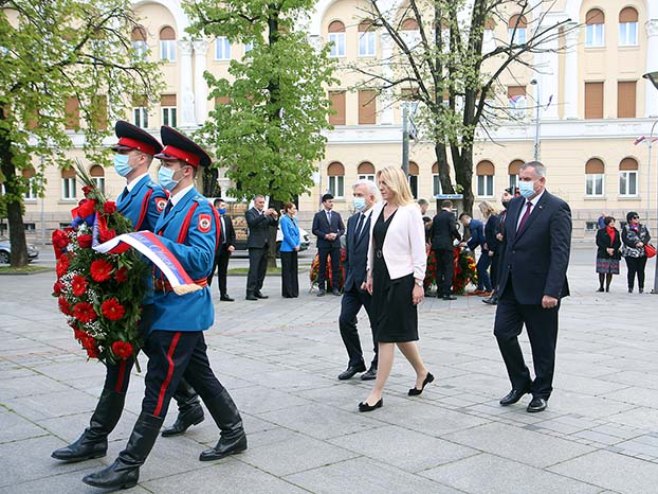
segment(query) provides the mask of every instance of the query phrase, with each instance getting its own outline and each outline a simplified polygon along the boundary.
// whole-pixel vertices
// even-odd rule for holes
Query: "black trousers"
[[[142,403],[142,412],[163,418],[165,417],[172,397],[183,377],[191,384],[201,397],[205,401],[216,396],[223,391],[223,387],[212,371],[208,360],[203,332],[183,332],[154,330],[146,338],[145,349],[149,353],[149,358],[145,382],[146,387],[144,399]]]
[[[495,291],[497,289],[498,279],[498,274],[500,259],[500,255],[497,249],[491,258],[490,277],[492,289]]]
[[[267,268],[267,263],[268,245],[262,248],[249,248],[249,268],[247,280],[247,294],[253,294],[261,291],[265,277]]]
[[[298,272],[298,251],[293,251],[289,252],[280,252],[281,263],[282,285],[282,296],[285,298],[295,298],[299,295]]]
[[[633,290],[634,286],[635,277],[637,274],[638,284],[638,289],[644,289],[645,273],[645,268],[647,260],[647,256],[643,256],[638,258],[629,257],[625,257],[626,262],[628,270],[627,276],[628,288]]]
[[[437,249],[434,253],[436,261],[436,279],[438,295],[446,296],[451,294],[451,290],[453,278],[454,265],[453,262],[453,250]]]
[[[357,316],[362,307],[364,307],[368,316],[372,335],[374,356],[370,367],[376,369],[378,364],[378,346],[374,328],[371,301],[371,295],[356,288],[352,289],[344,292],[342,297],[341,310],[339,318],[339,326],[342,339],[348,354],[350,367],[358,367],[365,366],[364,358],[360,340],[357,328]]]
[[[228,265],[231,255],[226,246],[221,246],[218,250],[214,260],[213,268],[211,274],[208,278],[208,285],[211,286],[215,271],[217,269],[218,284],[219,290],[221,296],[227,296],[227,277]]]
[[[517,302],[510,281],[499,296],[494,327],[494,333],[513,388],[519,390],[528,390],[536,397],[547,399],[551,396],[555,359],[555,353],[558,330],[558,317],[560,304],[551,309],[545,309],[538,305],[522,305]],[[535,377],[534,382],[526,365],[518,339],[525,324],[530,342],[534,365]]]
[[[326,277],[327,259],[329,255],[331,258],[332,282],[332,289],[339,289],[340,285],[340,255],[341,257],[340,247],[333,247],[329,248],[318,248],[319,257],[318,285],[320,289],[325,289],[326,283]]]

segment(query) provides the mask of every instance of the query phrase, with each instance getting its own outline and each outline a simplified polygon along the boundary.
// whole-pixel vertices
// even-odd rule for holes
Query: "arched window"
[[[173,28],[169,26],[164,26],[160,31],[160,56],[161,60],[169,62],[174,62],[176,58],[176,37],[175,32]]]
[[[634,158],[628,157],[620,161],[619,170],[619,194],[622,196],[636,196],[638,193],[638,162]]]
[[[329,181],[328,184],[328,191],[336,198],[340,198],[344,197],[344,181],[345,169],[342,163],[336,161],[331,163],[330,163],[327,169],[327,173]]]
[[[103,167],[99,165],[95,165],[90,168],[89,173],[90,176],[95,183],[96,187],[102,192],[104,193],[105,189],[105,171]]]
[[[145,56],[148,49],[147,42],[147,34],[146,29],[142,26],[137,25],[133,28],[131,33],[131,37],[132,45],[136,57],[142,58]]]
[[[476,165],[477,185],[477,195],[481,197],[494,197],[494,180],[495,168],[492,162],[487,160],[482,160]]]
[[[527,20],[525,16],[518,14],[511,16],[508,22],[508,32],[510,43],[517,44],[523,44],[527,42]]]
[[[509,164],[508,168],[509,182],[509,186],[513,191],[518,185],[518,176],[520,169],[520,167],[524,164],[524,160],[514,160]]]
[[[419,166],[413,161],[409,161],[409,174],[408,178],[409,184],[411,191],[412,195],[416,200],[418,197],[418,186]]]
[[[418,23],[415,19],[411,18],[407,18],[402,21],[402,22],[400,26],[400,30],[405,31],[418,31],[419,27]]]
[[[619,18],[619,46],[638,46],[638,11],[632,7],[626,7],[620,11]]]
[[[335,20],[328,25],[328,42],[331,45],[329,57],[344,57],[346,53],[346,46],[345,27],[344,23],[338,20]]]
[[[29,200],[35,200],[38,198],[37,183],[36,173],[34,167],[30,166],[22,170],[22,177],[27,180],[26,186],[27,187],[24,193],[24,199]]]
[[[71,168],[61,171],[62,195],[63,200],[76,200],[76,175],[74,170]]]
[[[585,21],[586,27],[586,34],[585,47],[600,47],[604,46],[605,32],[604,26],[605,22],[605,15],[600,9],[592,9],[587,12]]]
[[[603,161],[597,158],[593,158],[588,160],[585,167],[586,181],[586,195],[592,197],[603,196],[604,190],[604,177],[605,167]]]
[[[359,180],[365,179],[368,180],[375,181],[375,168],[373,164],[367,161],[364,161],[358,165],[357,171]]]
[[[359,49],[358,54],[362,57],[371,57],[376,55],[376,33],[371,21],[365,20],[358,25],[359,37]]]
[[[443,193],[442,190],[439,173],[439,169],[438,162],[435,162],[432,166],[433,189],[433,196],[439,195]]]

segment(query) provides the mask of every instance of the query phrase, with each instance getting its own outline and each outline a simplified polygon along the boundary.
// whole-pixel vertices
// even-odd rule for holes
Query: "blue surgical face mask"
[[[174,177],[175,171],[172,169],[161,166],[158,172],[158,181],[161,186],[171,192],[178,184],[181,180],[174,180],[173,175]]]
[[[114,166],[116,173],[122,177],[126,177],[132,170],[131,166],[129,164],[129,156],[125,154],[115,154],[114,159]]]
[[[218,208],[217,210],[220,215],[224,215],[226,212],[226,208]]]
[[[366,206],[366,203],[365,198],[361,197],[354,197],[353,200],[353,206],[355,210],[360,212],[364,210]]]
[[[520,194],[525,198],[528,199],[534,195],[535,194],[534,185],[534,181],[519,181],[518,185]]]

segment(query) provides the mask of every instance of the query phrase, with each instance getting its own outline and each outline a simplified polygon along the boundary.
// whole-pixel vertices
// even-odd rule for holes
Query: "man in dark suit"
[[[377,368],[377,345],[371,311],[371,296],[365,289],[367,258],[369,245],[372,208],[376,200],[377,187],[373,181],[365,180],[360,180],[353,185],[353,205],[356,212],[348,219],[346,238],[346,257],[345,264],[346,278],[344,286],[339,323],[341,335],[349,357],[348,368],[338,376],[338,380],[346,380],[351,378],[357,373],[366,371],[362,349],[357,328],[357,315],[363,306],[369,318],[374,348],[374,356],[369,370],[361,376],[361,380],[372,380],[376,378]]]
[[[216,198],[213,203],[220,215],[221,228],[219,242],[220,244],[217,249],[212,272],[208,279],[208,285],[210,286],[214,277],[215,267],[217,268],[217,272],[220,295],[220,300],[230,302],[235,301],[227,294],[227,273],[229,260],[232,253],[235,249],[236,236],[231,217],[226,215],[226,205],[222,198]]]
[[[523,395],[531,392],[533,397],[527,409],[531,413],[544,411],[552,390],[560,298],[570,295],[566,274],[569,260],[572,224],[570,208],[567,203],[546,191],[545,166],[538,162],[530,162],[521,166],[519,173],[519,185],[521,197],[513,199],[509,204],[501,250],[502,254],[498,284],[499,295],[494,331],[512,386],[511,392],[500,400],[502,407],[518,402]],[[535,376],[532,380],[517,339],[525,323],[532,351]]]
[[[312,225],[312,232],[317,238],[317,244],[319,255],[319,264],[318,281],[319,291],[318,296],[324,296],[326,292],[325,290],[327,258],[331,256],[332,276],[332,293],[337,296],[341,295],[339,289],[340,269],[340,251],[341,249],[340,238],[345,232],[345,227],[342,219],[339,213],[333,211],[333,195],[328,193],[322,196],[322,201],[323,209],[317,212],[314,217]]]
[[[254,301],[269,298],[261,292],[267,268],[267,258],[269,243],[269,227],[277,225],[278,213],[272,208],[265,210],[265,196],[259,195],[254,198],[254,207],[248,210],[245,215],[249,231],[247,242],[247,247],[249,251],[249,268],[247,280],[246,300]]]
[[[455,296],[451,294],[451,290],[454,266],[453,261],[453,247],[454,240],[461,240],[461,236],[459,233],[455,216],[452,211],[453,207],[452,201],[448,200],[444,200],[441,205],[441,211],[434,217],[431,230],[431,241],[436,260],[436,269],[437,297],[446,300],[456,300]]]

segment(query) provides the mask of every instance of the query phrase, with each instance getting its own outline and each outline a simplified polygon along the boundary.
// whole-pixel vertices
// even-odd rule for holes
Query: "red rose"
[[[91,234],[82,234],[77,236],[78,245],[82,248],[91,248],[93,240],[93,238]]]
[[[87,351],[88,358],[99,358],[100,354],[99,348],[98,347],[94,339],[90,337],[86,341],[87,345],[85,346],[84,346],[86,351]]]
[[[111,276],[113,269],[113,265],[104,259],[97,259],[91,263],[90,268],[90,273],[93,280],[100,283],[108,280]]]
[[[99,232],[99,238],[101,242],[106,242],[110,240],[115,237],[117,235],[115,230],[113,229],[101,229]]]
[[[123,283],[127,281],[128,277],[127,272],[128,274],[128,270],[124,267],[120,267],[116,272],[114,278],[117,283]]]
[[[54,283],[53,288],[53,296],[57,296],[61,295],[65,287],[65,285],[59,280]]]
[[[86,291],[88,286],[88,282],[83,276],[79,275],[74,275],[71,282],[72,291],[73,295],[77,297],[81,297]]]
[[[94,189],[94,187],[85,185],[85,186],[82,187],[83,194],[86,196],[88,196]]]
[[[103,208],[104,213],[108,214],[109,215],[113,214],[117,211],[117,207],[115,202],[113,201],[108,201],[104,203]]]
[[[60,278],[66,274],[69,268],[70,264],[70,259],[68,255],[62,255],[58,260],[56,266],[56,273],[58,278]]]
[[[95,212],[96,200],[86,199],[81,201],[80,205],[75,210],[76,214],[81,218],[85,218],[91,215]]]
[[[70,316],[71,314],[70,304],[68,302],[64,297],[60,296],[58,299],[58,305],[60,310],[63,314],[68,315]]]
[[[70,241],[68,234],[64,231],[58,229],[53,231],[52,236],[52,243],[55,250],[56,254],[60,251],[66,248]]]
[[[114,355],[120,359],[125,360],[133,355],[133,347],[130,342],[117,341],[111,344],[111,348]]]
[[[101,311],[104,317],[110,320],[115,321],[120,320],[125,314],[125,307],[115,298],[113,297],[104,301],[101,306]]]
[[[94,321],[97,319],[97,315],[91,303],[85,302],[78,302],[73,308],[73,315],[76,319],[82,323],[89,323]]]

